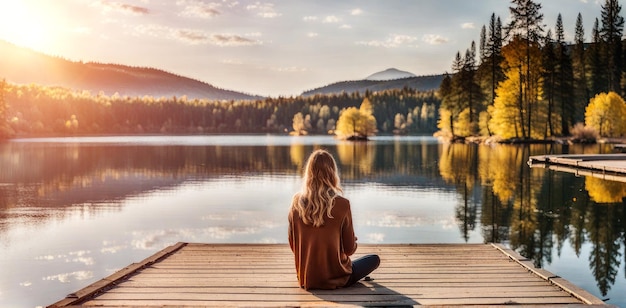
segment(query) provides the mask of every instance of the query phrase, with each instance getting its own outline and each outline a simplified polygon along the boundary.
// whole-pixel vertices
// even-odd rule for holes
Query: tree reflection
[[[613,181],[605,180],[590,176],[585,178],[585,185],[590,197],[594,201],[598,203],[617,203],[622,202],[622,199],[626,197],[626,183],[622,182]]]
[[[460,241],[469,241],[473,230],[479,227],[484,241],[506,243],[540,267],[552,263],[553,251],[561,255],[568,244],[578,257],[585,252],[584,247],[590,247],[589,266],[603,295],[611,289],[626,255],[621,248],[626,249],[626,184],[589,177],[585,178],[547,169],[529,168],[527,162],[530,155],[569,153],[594,153],[610,152],[603,145],[585,146],[536,145],[532,146],[443,144],[429,142],[392,140],[387,142],[341,143],[323,145],[337,157],[343,180],[348,183],[370,182],[409,189],[454,191],[458,200],[453,214],[460,232]],[[259,174],[299,175],[309,153],[319,146],[310,143],[260,146],[174,146],[37,144],[8,142],[0,145],[0,183],[9,183],[0,187],[0,232],[5,232],[12,225],[7,213],[16,205],[59,208],[55,215],[64,215],[63,207],[81,204],[107,203],[110,209],[119,200],[151,190],[162,189],[184,183],[228,176]],[[54,218],[41,216],[42,221]]]
[[[350,178],[355,178],[361,176],[371,175],[373,171],[375,158],[376,158],[376,150],[373,144],[369,142],[343,142],[336,145],[339,160],[342,165],[348,166],[348,170],[342,170],[342,175],[346,175]]]
[[[477,167],[478,163],[477,156],[477,146],[467,146],[463,144],[445,144],[442,151],[439,166],[442,178],[448,183],[453,184],[459,191],[461,195],[461,199],[455,210],[455,216],[464,240],[469,241],[469,232],[474,230],[476,226],[478,207],[478,202],[472,197],[474,188],[475,180],[477,177]]]
[[[607,294],[609,289],[614,283],[620,264],[620,259],[621,255],[619,251],[620,247],[619,241],[621,233],[617,230],[624,228],[615,228],[619,223],[621,216],[617,211],[618,206],[612,205],[609,206],[597,206],[591,207],[589,223],[587,225],[587,229],[589,233],[589,238],[592,243],[592,250],[589,257],[590,267],[600,290],[603,296]],[[623,207],[619,208],[623,211]]]

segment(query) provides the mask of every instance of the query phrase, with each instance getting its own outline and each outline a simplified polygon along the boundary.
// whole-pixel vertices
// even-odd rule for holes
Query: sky
[[[491,15],[495,13],[505,23],[510,22],[510,1],[502,0],[270,0],[12,0],[0,3],[0,39],[41,52],[73,61],[112,63],[140,67],[150,67],[199,80],[220,88],[264,96],[294,96],[306,91],[340,81],[361,80],[374,73],[393,67],[419,76],[448,73],[456,52],[464,54],[473,41],[479,43],[481,26],[488,25]],[[572,41],[577,14],[582,14],[586,41],[590,41],[593,21],[600,17],[601,7],[605,0],[536,0],[542,7],[544,29],[554,29],[558,13],[562,15],[567,41]]]

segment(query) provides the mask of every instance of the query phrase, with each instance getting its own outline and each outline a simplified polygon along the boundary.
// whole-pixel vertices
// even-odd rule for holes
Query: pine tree
[[[559,14],[557,18],[555,33],[556,34],[555,43],[556,68],[555,101],[558,110],[554,110],[561,115],[560,131],[557,132],[561,134],[566,134],[569,132],[569,128],[573,126],[575,122],[574,117],[574,110],[575,106],[573,102],[574,99],[572,95],[573,91],[573,74],[572,61],[565,41],[564,32],[561,14]]]
[[[476,115],[478,111],[476,107],[478,101],[482,99],[482,92],[476,80],[476,73],[477,69],[476,60],[476,49],[475,42],[472,40],[471,47],[466,52],[462,72],[463,70],[463,90],[466,102],[463,107],[468,108],[469,124],[468,130],[470,134],[476,134],[478,125],[477,124],[478,117]]]
[[[557,59],[555,53],[555,44],[553,40],[551,30],[548,30],[544,40],[544,45],[542,51],[542,66],[544,69],[542,73],[544,89],[543,94],[543,98],[547,103],[548,109],[547,131],[544,136],[550,135],[554,135],[554,130],[552,116],[555,112],[555,105],[557,70]]]
[[[446,95],[442,97],[441,109],[446,110],[446,115],[450,117],[445,121],[449,126],[449,130],[453,138],[455,136],[454,123],[463,109],[463,75],[464,62],[459,51],[457,51],[455,58],[452,64],[452,68],[453,74],[450,81],[449,90]],[[445,115],[442,111],[441,115]]]
[[[596,17],[592,30],[592,43],[588,50],[587,59],[590,70],[590,96],[594,96],[597,94],[604,92],[608,92],[608,87],[604,72],[606,71],[605,66],[602,60],[602,41],[600,35],[598,19]]]
[[[605,65],[607,82],[609,91],[621,92],[620,83],[622,68],[622,43],[621,43],[624,24],[624,18],[620,16],[621,6],[618,2],[618,0],[605,0],[605,4],[601,6],[602,10],[601,15],[602,26],[599,33],[605,47],[604,50],[604,57],[606,61]]]
[[[479,47],[480,61],[479,65],[486,61],[488,53],[487,38],[486,27],[483,25],[481,29],[480,36]]]
[[[483,109],[488,110],[489,106],[493,106],[496,97],[495,92],[499,83],[504,80],[504,74],[502,70],[502,56],[501,52],[503,44],[502,29],[500,18],[493,13],[490,18],[488,37],[485,48],[484,57],[478,70],[480,73],[480,80],[479,82],[482,86],[484,97]],[[491,135],[492,133],[488,125],[490,114],[489,112],[483,112],[481,115],[480,127],[482,134]]]
[[[584,30],[582,16],[579,12],[576,22],[574,44],[572,52],[572,61],[574,80],[574,104],[573,123],[578,123],[584,121],[584,108],[588,103],[590,98],[587,74],[587,63],[585,59]]]

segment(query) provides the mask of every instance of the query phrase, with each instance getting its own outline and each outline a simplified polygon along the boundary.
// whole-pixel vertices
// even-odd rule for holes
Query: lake
[[[303,165],[310,152],[318,147],[329,150],[337,159],[346,196],[351,201],[356,233],[361,243],[502,243],[533,260],[534,264],[565,278],[611,304],[626,307],[626,251],[626,183],[607,181],[539,168],[530,168],[527,163],[529,155],[572,153],[611,153],[611,145],[533,145],[529,146],[442,144],[432,137],[375,137],[369,142],[355,143],[340,141],[328,136],[140,136],[15,139],[0,144],[0,307],[32,307],[49,305],[131,263],[140,261],[175,242],[233,243],[287,243],[287,214],[292,195],[300,189]]]

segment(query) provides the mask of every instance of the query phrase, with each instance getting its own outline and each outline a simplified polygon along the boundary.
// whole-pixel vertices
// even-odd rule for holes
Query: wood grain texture
[[[378,254],[381,258],[381,266],[370,275],[372,281],[362,281],[352,287],[343,289],[305,291],[298,286],[292,253],[286,244],[208,244],[178,243],[103,280],[111,283],[97,283],[75,293],[76,297],[63,299],[50,307],[89,306],[111,307],[146,306],[293,307],[350,306],[481,305],[533,305],[544,306],[567,305],[605,305],[602,301],[550,272],[529,267],[529,261],[501,245],[479,244],[440,244],[360,245],[355,257],[367,254]]]

